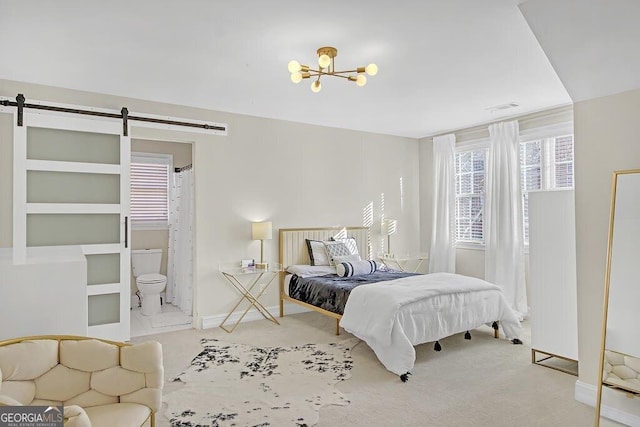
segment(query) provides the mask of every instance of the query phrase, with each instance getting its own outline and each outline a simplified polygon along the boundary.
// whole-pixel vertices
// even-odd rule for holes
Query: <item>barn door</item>
[[[128,226],[129,208],[129,192],[130,137],[122,136],[122,121],[95,120],[71,116],[25,113],[22,127],[14,123],[14,214],[13,234],[14,250],[19,251],[38,246],[81,246],[87,260],[86,306],[77,308],[87,310],[87,336],[123,341],[130,339],[130,231]],[[76,307],[52,307],[52,310],[72,309]]]

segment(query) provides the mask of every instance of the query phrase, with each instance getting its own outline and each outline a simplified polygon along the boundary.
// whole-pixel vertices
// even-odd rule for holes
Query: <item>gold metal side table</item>
[[[428,260],[428,255],[420,254],[422,255],[407,255],[385,254],[380,254],[379,258],[384,264],[393,269],[405,272],[417,273],[420,269],[425,261]]]
[[[246,268],[242,268],[235,264],[220,264],[219,270],[223,276],[228,280],[241,295],[241,297],[221,323],[220,328],[229,333],[233,332],[252,307],[262,314],[265,319],[269,320],[279,325],[278,320],[259,302],[259,298],[262,296],[269,286],[282,271],[282,266],[278,263],[270,263],[264,268],[252,267]],[[245,299],[249,304],[244,310],[241,315],[229,329],[225,324]],[[253,290],[258,286],[257,293]]]

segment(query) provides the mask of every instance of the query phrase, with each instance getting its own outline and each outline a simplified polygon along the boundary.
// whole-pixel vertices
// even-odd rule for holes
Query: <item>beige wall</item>
[[[640,89],[623,93],[576,103],[574,109],[575,147],[576,219],[579,345],[580,381],[592,384],[597,383],[605,271],[612,178],[612,173],[617,170],[634,169],[640,168]]]
[[[184,143],[136,139],[132,139],[131,144],[131,152],[152,153],[171,154],[173,157],[173,167],[182,167],[192,163],[192,144],[188,143]],[[142,249],[159,248],[163,250],[161,268],[160,274],[167,274],[169,229],[155,230],[139,230],[133,229],[131,233],[131,249]],[[133,275],[131,273],[131,293],[135,293],[137,289]]]
[[[218,264],[250,257],[259,258],[260,242],[251,240],[250,221],[271,220],[275,229],[289,227],[375,224],[379,222],[383,207],[382,198],[386,215],[398,219],[398,232],[392,237],[397,251],[416,252],[420,251],[419,184],[419,154],[418,141],[413,139],[301,124],[212,111],[127,98],[0,80],[0,96],[13,97],[22,92],[29,99],[115,109],[119,111],[124,105],[132,113],[145,113],[225,123],[230,127],[228,137],[181,132],[133,127],[132,138],[168,141],[192,140],[195,183],[195,314],[199,317],[224,314],[233,307],[238,296],[218,271]],[[277,234],[273,240],[265,241],[265,257],[270,261],[277,261],[278,243]],[[268,290],[262,302],[267,306],[277,306],[277,286]],[[381,239],[378,227],[372,226],[374,253],[378,252]],[[11,202],[10,187],[2,183],[2,204]],[[5,157],[5,148],[12,141],[0,140],[0,158]],[[0,235],[6,234],[11,225],[2,221]],[[0,131],[0,139],[7,133],[3,127]],[[371,219],[367,214],[370,209],[373,214]]]

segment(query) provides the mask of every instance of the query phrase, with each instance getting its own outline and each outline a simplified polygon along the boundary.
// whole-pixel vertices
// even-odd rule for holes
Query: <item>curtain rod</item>
[[[178,167],[174,168],[174,172],[177,173],[188,170],[192,169],[192,164],[190,164],[182,167]]]
[[[129,115],[127,107],[123,107],[120,114],[95,111],[39,104],[33,104],[25,103],[25,98],[23,94],[18,94],[15,102],[7,99],[0,101],[0,105],[7,106],[13,106],[18,108],[17,126],[23,126],[23,109],[28,108],[42,110],[103,117],[119,119],[123,119],[123,135],[128,137],[128,130],[127,121],[130,120],[163,124],[197,128],[211,130],[222,131],[226,131],[226,127],[217,125],[201,124],[190,122]]]

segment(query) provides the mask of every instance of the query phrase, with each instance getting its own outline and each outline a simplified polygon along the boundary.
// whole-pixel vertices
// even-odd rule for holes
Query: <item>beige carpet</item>
[[[489,327],[472,331],[472,341],[467,341],[460,335],[441,340],[443,351],[435,352],[431,343],[416,347],[417,361],[408,383],[403,383],[379,363],[371,349],[363,342],[355,346],[351,353],[354,363],[350,378],[336,385],[337,389],[344,393],[351,403],[346,406],[328,406],[320,409],[319,427],[348,426],[592,426],[594,409],[574,400],[575,376],[531,364],[528,328],[525,321],[523,337],[524,345],[514,345],[505,339],[495,340]],[[228,342],[267,346],[299,345],[309,343],[329,343],[354,338],[349,334],[334,335],[335,321],[314,312],[284,317],[280,326],[264,320],[240,324],[234,333],[228,334],[219,328],[180,331],[134,338],[134,342],[157,340],[163,344],[165,375],[167,379],[174,377],[188,366],[193,356],[201,351],[200,338],[215,338]],[[157,426],[169,426],[169,421],[159,413]],[[179,384],[166,382],[165,393],[175,390]]]

